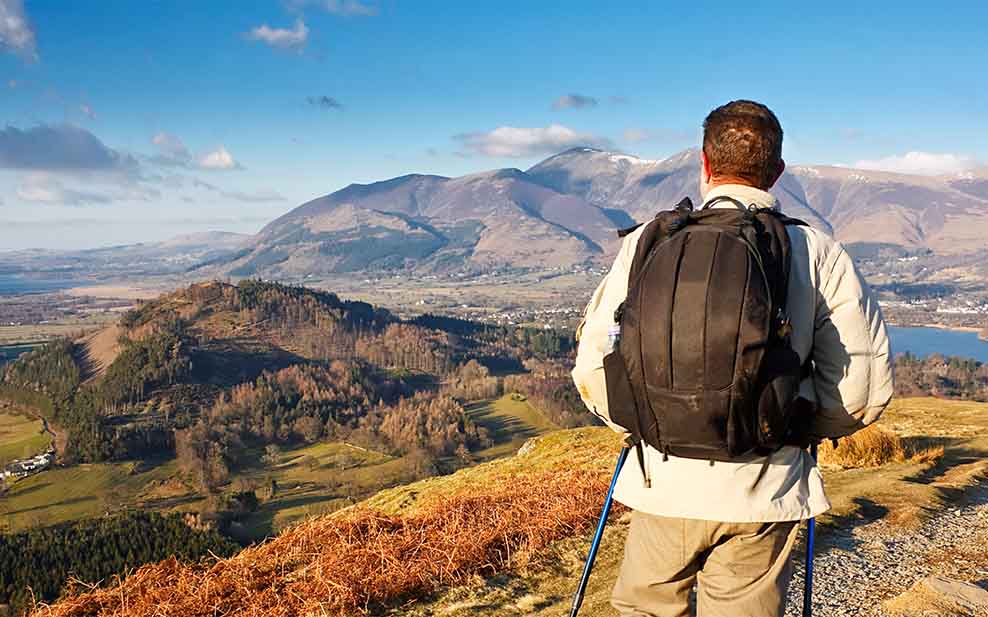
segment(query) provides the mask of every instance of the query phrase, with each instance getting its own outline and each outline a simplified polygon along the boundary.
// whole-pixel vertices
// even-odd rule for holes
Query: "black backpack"
[[[628,295],[614,314],[621,331],[615,350],[603,357],[610,419],[630,431],[634,445],[643,442],[668,455],[725,462],[767,455],[787,444],[799,383],[809,370],[790,346],[790,325],[786,311],[791,247],[785,226],[806,224],[773,210],[749,207],[730,197],[717,197],[696,212],[687,197],[672,211],[660,212],[642,231],[630,271]],[[709,208],[720,201],[733,202],[734,208]]]

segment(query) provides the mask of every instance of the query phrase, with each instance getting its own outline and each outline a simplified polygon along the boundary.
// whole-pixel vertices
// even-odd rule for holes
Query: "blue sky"
[[[386,0],[278,0],[250,2],[0,0],[0,250],[31,247],[72,248],[164,239],[178,234],[217,229],[250,233],[296,205],[354,182],[368,182],[415,171],[453,175],[507,166],[524,168],[552,153],[577,144],[599,145],[649,158],[662,158],[697,143],[703,116],[716,105],[735,98],[754,98],[774,108],[786,129],[785,156],[791,163],[860,165],[926,172],[953,172],[988,162],[988,84],[985,79],[987,3],[849,2],[805,3],[745,3],[445,2]]]

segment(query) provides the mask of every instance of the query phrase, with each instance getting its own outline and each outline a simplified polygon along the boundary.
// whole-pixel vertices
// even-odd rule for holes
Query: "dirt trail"
[[[818,617],[880,617],[886,614],[881,608],[881,602],[906,590],[924,576],[936,574],[973,582],[988,589],[988,481],[982,480],[966,492],[964,503],[950,505],[912,530],[893,525],[882,519],[838,530],[829,530],[822,540],[815,561],[814,595],[814,614]],[[790,602],[786,615],[792,617],[801,616],[805,560],[801,555],[798,560],[790,593]]]

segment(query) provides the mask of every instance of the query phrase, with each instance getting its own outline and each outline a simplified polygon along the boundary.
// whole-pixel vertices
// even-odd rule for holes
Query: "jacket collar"
[[[734,198],[746,205],[754,205],[758,208],[764,208],[779,209],[779,201],[770,193],[754,187],[740,184],[723,184],[710,189],[703,203],[707,203],[718,196],[726,196]],[[729,202],[721,202],[711,206],[712,208],[729,207],[736,207]]]

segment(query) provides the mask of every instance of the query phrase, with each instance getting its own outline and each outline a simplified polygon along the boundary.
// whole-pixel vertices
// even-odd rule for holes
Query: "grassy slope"
[[[945,445],[945,457],[937,465],[898,463],[875,469],[845,470],[827,467],[824,473],[833,509],[821,519],[824,545],[829,527],[851,524],[856,519],[883,517],[896,524],[913,525],[921,518],[962,497],[963,488],[988,472],[988,404],[922,399],[907,399],[895,402],[883,419],[882,424],[907,438]],[[453,589],[396,614],[460,616],[529,614],[547,617],[566,613],[590,537],[572,538],[556,544],[541,567],[518,573],[505,574]],[[445,478],[435,478],[380,493],[366,503],[391,512],[406,512],[452,492],[484,483],[486,478],[512,467],[521,473],[528,469],[558,468],[562,465],[583,466],[609,472],[619,443],[605,428],[558,432],[542,438],[536,450],[524,456],[504,459],[462,471]],[[614,614],[607,601],[620,564],[627,525],[612,523],[607,530],[581,614],[590,617]]]
[[[115,511],[123,504],[136,505],[145,501],[144,494],[148,484],[164,482],[175,473],[176,467],[172,461],[142,473],[134,473],[135,463],[114,463],[72,466],[68,468],[56,468],[16,482],[7,495],[0,499],[0,511],[13,532],[39,525],[49,525],[84,518],[101,516],[108,511]],[[147,502],[155,505],[159,500],[152,499]]]
[[[473,421],[489,430],[494,443],[491,447],[475,454],[477,459],[485,461],[512,454],[530,438],[541,435],[559,428],[551,422],[527,400],[516,400],[508,394],[496,400],[477,403],[467,406],[467,412]]]
[[[861,470],[824,469],[834,509],[822,519],[821,550],[826,550],[830,528],[861,518],[886,517],[891,523],[908,525],[962,497],[963,486],[984,477],[988,466],[988,405],[915,399],[899,401],[887,413],[883,424],[908,438],[937,442],[945,447],[944,458],[936,464],[893,463],[879,469]],[[452,474],[382,491],[363,503],[367,506],[400,515],[419,513],[432,505],[445,503],[451,495],[481,494],[492,486],[512,485],[513,479],[583,468],[608,476],[619,444],[616,434],[598,427],[546,433],[516,456],[483,463]],[[554,617],[565,613],[589,539],[588,532],[551,544],[533,564],[485,579],[475,575],[467,584],[441,590],[437,595],[401,605],[393,610],[394,615],[431,616],[459,616],[531,614]],[[608,529],[581,615],[597,616],[614,614],[608,607],[608,595],[619,565],[627,527],[621,514]],[[332,543],[321,542],[310,559],[317,559],[323,550],[333,551]],[[283,462],[289,469],[298,453],[290,453]],[[281,543],[287,554],[297,557],[292,546]],[[300,572],[307,567],[305,560],[291,567]],[[270,582],[258,581],[267,590]]]
[[[279,487],[276,498],[262,504],[258,511],[249,517],[246,523],[250,537],[261,538],[276,533],[291,524],[310,516],[326,514],[347,506],[384,487],[409,481],[412,477],[410,467],[406,460],[336,442],[316,444],[283,452],[278,463],[270,467],[258,467],[244,474],[257,480],[273,478]],[[317,465],[309,463],[313,458]]]
[[[39,420],[23,416],[0,413],[0,466],[12,460],[34,455],[45,451],[50,442],[50,435],[42,431],[43,423]]]

